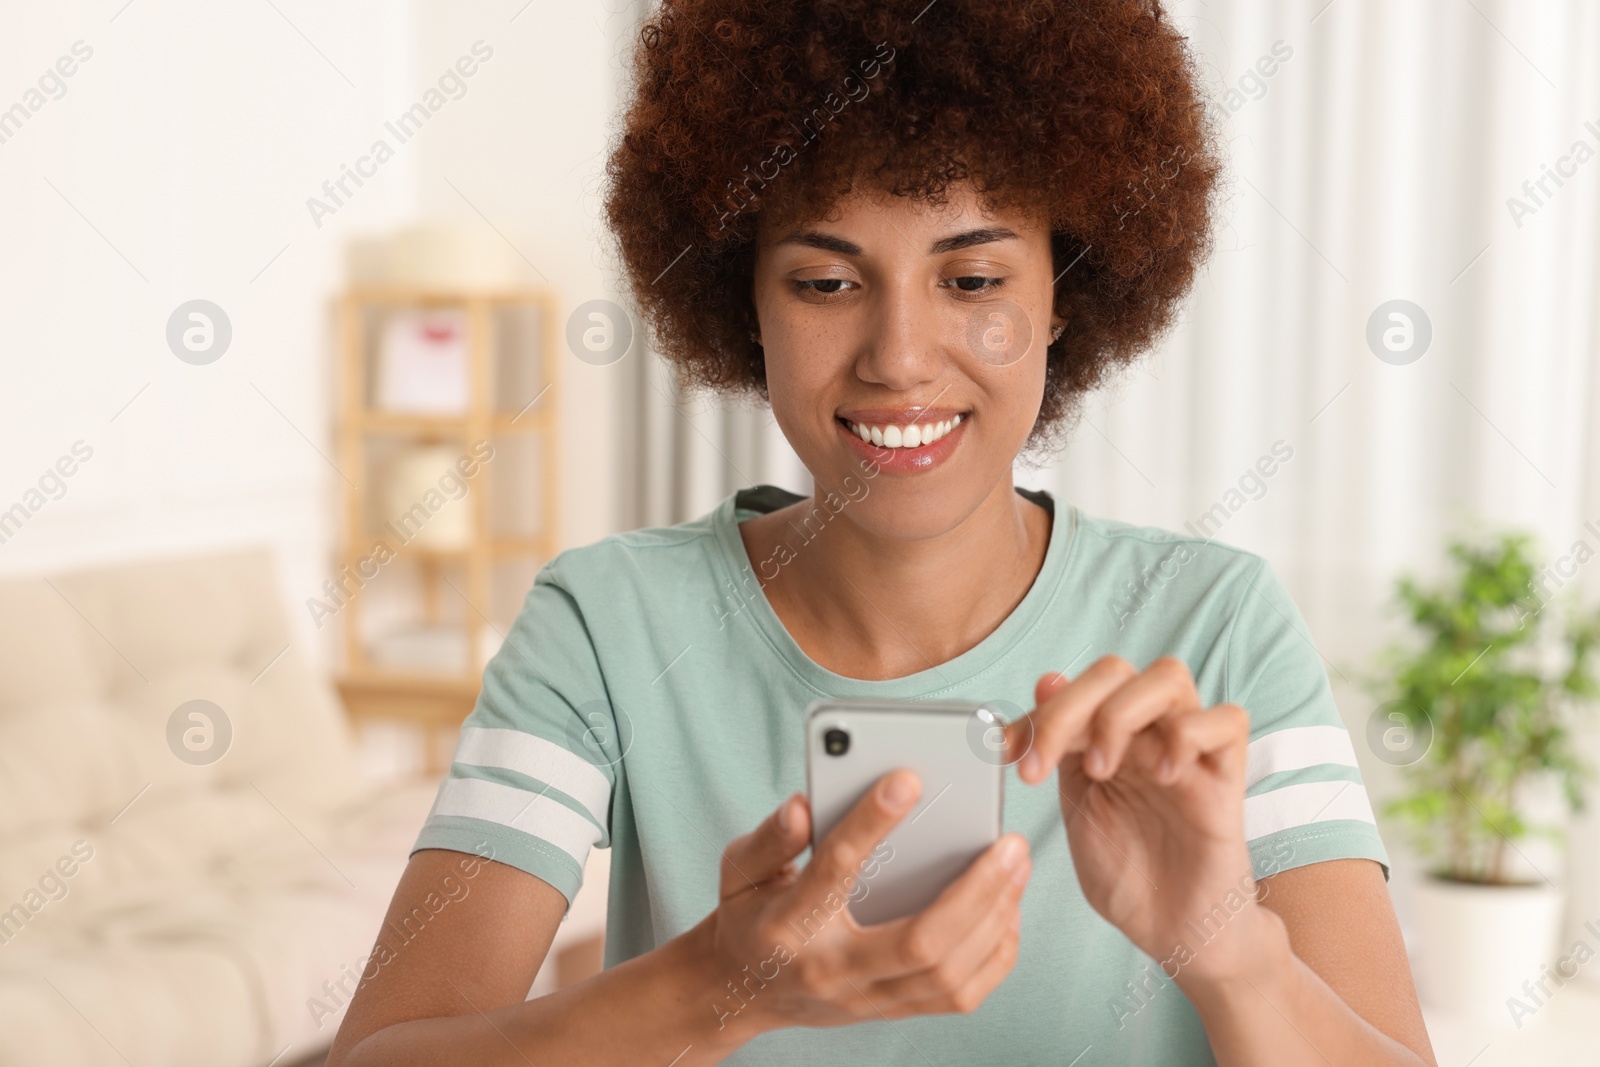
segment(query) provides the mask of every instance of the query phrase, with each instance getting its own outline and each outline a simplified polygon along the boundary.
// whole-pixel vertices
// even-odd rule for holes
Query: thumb
[[[1042,675],[1036,684],[1035,695],[1035,701],[1036,705],[1043,703],[1069,683],[1071,679],[1062,672],[1057,671]]]
[[[1017,764],[1031,751],[1036,730],[1036,720],[1041,714],[1040,709],[1054,696],[1069,685],[1071,680],[1064,672],[1054,671],[1040,677],[1035,686],[1035,708],[1026,715],[1007,725],[1005,730],[1006,740],[1005,749],[1007,764]]]
[[[724,899],[759,885],[781,874],[810,843],[810,813],[803,797],[794,794],[784,800],[777,809],[752,831],[731,841],[723,852],[719,896]]]

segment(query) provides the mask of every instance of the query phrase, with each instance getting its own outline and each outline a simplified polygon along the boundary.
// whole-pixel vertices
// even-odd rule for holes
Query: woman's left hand
[[[1243,807],[1250,719],[1244,708],[1228,703],[1204,709],[1186,664],[1165,656],[1139,672],[1120,657],[1106,656],[1073,680],[1053,673],[1037,682],[1035,710],[1007,727],[1007,752],[1021,755],[1018,771],[1025,784],[1047,782],[1052,769],[1058,769],[1062,814],[1077,874],[1087,901],[1171,976],[1233,978],[1250,974],[1265,916],[1259,906],[1243,829]]]

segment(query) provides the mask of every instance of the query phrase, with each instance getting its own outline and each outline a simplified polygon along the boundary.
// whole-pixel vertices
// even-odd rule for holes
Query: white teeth
[[[920,424],[870,426],[846,421],[851,431],[862,439],[878,447],[897,448],[915,448],[930,444],[940,439],[961,423],[963,416],[958,415],[939,422]]]

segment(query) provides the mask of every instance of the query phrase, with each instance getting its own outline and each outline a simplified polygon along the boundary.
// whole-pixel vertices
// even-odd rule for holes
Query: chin
[[[822,508],[833,519],[844,519],[871,537],[892,541],[917,541],[945,534],[966,520],[993,490],[994,485],[955,465],[923,474],[897,475],[869,461],[831,466],[836,473],[829,479],[817,479],[815,507]]]

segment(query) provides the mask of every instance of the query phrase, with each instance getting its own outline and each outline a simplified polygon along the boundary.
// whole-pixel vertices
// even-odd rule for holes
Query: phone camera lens
[[[844,729],[832,728],[825,732],[823,737],[824,749],[829,756],[842,756],[848,751],[850,744],[850,735]]]

